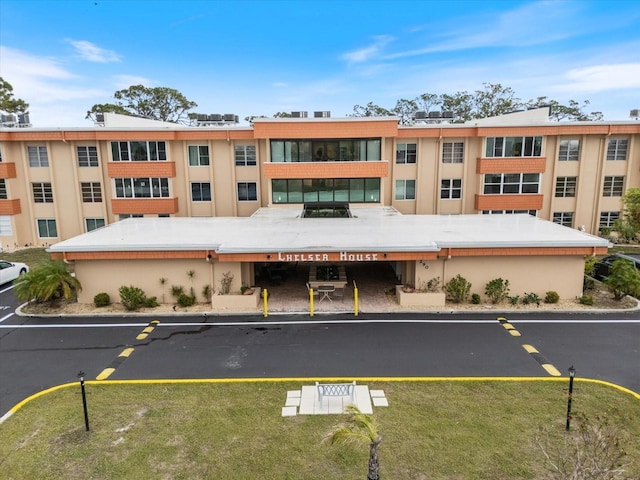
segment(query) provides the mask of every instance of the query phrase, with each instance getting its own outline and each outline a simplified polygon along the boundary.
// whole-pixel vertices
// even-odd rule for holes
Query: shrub
[[[182,294],[184,293],[184,288],[183,286],[173,285],[171,287],[171,295],[176,298],[177,298]]]
[[[213,292],[212,291],[211,286],[207,284],[207,285],[204,286],[202,290],[202,295],[205,299],[205,301],[210,302],[212,297]]]
[[[539,306],[541,302],[541,300],[539,296],[535,293],[526,293],[526,291],[522,300],[522,303],[526,305],[535,303],[535,304]]]
[[[627,295],[638,296],[640,293],[640,273],[630,260],[623,259],[618,259],[612,263],[609,276],[602,281],[614,295],[614,299],[620,300]]]
[[[547,291],[544,299],[545,303],[552,304],[558,303],[560,298],[558,293],[555,291]]]
[[[157,300],[157,297],[153,296],[145,299],[144,306],[147,308],[153,308],[158,306],[159,304]]]
[[[94,305],[97,307],[105,307],[110,305],[111,303],[110,296],[106,293],[103,292],[96,295],[95,294],[94,301]]]
[[[119,291],[121,302],[125,309],[129,311],[133,311],[137,310],[145,304],[146,297],[142,289],[132,286],[120,286]]]
[[[233,283],[234,276],[229,271],[225,273],[223,273],[222,278],[220,281],[221,286],[219,294],[223,295],[228,295],[230,292],[232,281]]]
[[[434,293],[438,291],[440,287],[440,277],[435,277],[426,282],[426,288],[427,292],[430,292]]]
[[[455,303],[460,303],[465,302],[468,298],[472,284],[459,274],[453,278],[445,285],[445,289],[448,298]]]
[[[471,297],[471,303],[477,305],[481,303],[481,298],[479,294],[475,293],[473,293]]]
[[[593,306],[595,303],[594,297],[591,295],[583,295],[583,296],[579,298],[579,301],[582,305]]]
[[[520,299],[519,295],[514,295],[516,296],[508,296],[507,299],[510,304],[515,306],[516,305],[517,305]]]
[[[195,297],[187,295],[183,293],[178,296],[177,301],[178,305],[183,308],[191,306],[195,303]]]
[[[493,304],[499,303],[507,298],[509,294],[509,281],[501,278],[497,278],[492,280],[486,285],[485,289],[485,293],[489,298]]]
[[[585,275],[584,277],[583,284],[583,291],[590,291],[595,289],[596,284],[594,279],[589,276]]]

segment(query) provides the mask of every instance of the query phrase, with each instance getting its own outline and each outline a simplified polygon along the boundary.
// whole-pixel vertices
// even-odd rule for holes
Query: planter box
[[[446,296],[445,292],[415,292],[407,293],[402,290],[403,286],[401,285],[396,285],[396,295],[398,302],[401,306],[445,306]]]
[[[228,310],[249,311],[256,310],[260,301],[261,287],[253,287],[253,294],[242,294],[239,292],[232,293],[227,295],[214,295],[212,299],[213,310]]]

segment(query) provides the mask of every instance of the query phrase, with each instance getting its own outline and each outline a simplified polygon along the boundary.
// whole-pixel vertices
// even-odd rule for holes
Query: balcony
[[[476,169],[476,173],[481,174],[516,173],[544,173],[546,169],[546,157],[520,157],[498,158],[486,158],[477,158]]]
[[[16,178],[16,168],[15,163],[11,162],[0,162],[0,179]]]
[[[307,179],[320,178],[383,178],[389,176],[389,164],[387,160],[377,161],[358,162],[354,161],[346,162],[297,162],[275,163],[265,163],[263,172],[266,179],[278,179],[301,178]]]
[[[138,199],[112,199],[111,204],[112,210],[114,214],[174,214],[178,212],[178,198],[140,198]]]
[[[541,210],[543,203],[543,194],[513,194],[491,195],[481,195],[475,194],[474,208],[479,211],[486,210]]]
[[[161,161],[147,162],[107,162],[108,176],[111,178],[137,178],[152,177],[171,178],[176,176],[176,169],[175,162]]]
[[[21,213],[21,205],[19,199],[0,199],[0,215],[15,215]]]

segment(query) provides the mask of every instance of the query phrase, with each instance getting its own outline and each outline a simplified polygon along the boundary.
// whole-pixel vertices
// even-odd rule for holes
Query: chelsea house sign
[[[288,253],[278,252],[277,260],[283,262],[322,262],[333,261],[356,262],[378,261],[378,253],[359,253],[343,252],[321,253]]]

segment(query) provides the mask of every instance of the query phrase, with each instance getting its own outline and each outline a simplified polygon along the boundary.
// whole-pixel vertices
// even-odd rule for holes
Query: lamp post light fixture
[[[79,377],[80,381],[83,406],[85,425],[86,431],[89,431],[89,424],[87,404],[86,397],[84,377],[85,373],[82,371],[80,371],[77,376]]]
[[[576,371],[573,365],[568,369],[569,373],[569,379],[568,402],[567,408],[566,425],[566,431],[570,431],[571,412],[572,398],[573,388],[573,384]]]

